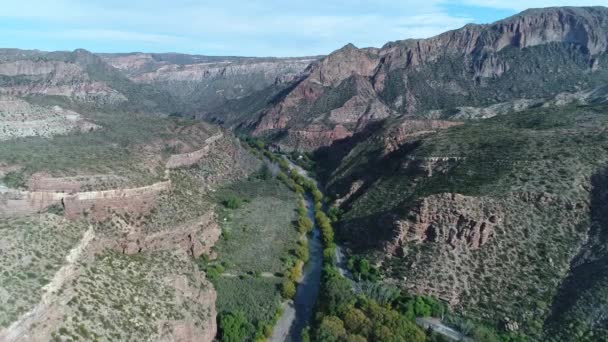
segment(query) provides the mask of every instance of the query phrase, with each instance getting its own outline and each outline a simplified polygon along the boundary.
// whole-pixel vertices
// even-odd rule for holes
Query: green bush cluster
[[[413,319],[416,317],[441,317],[448,311],[444,304],[432,297],[413,295],[415,296],[401,295],[396,301],[397,309],[409,319]]]
[[[7,187],[14,188],[22,188],[26,186],[26,178],[23,172],[17,171],[11,171],[7,173],[6,173],[2,179],[2,183],[4,183]]]
[[[244,313],[240,311],[225,313],[220,314],[218,318],[219,324],[219,334],[221,341],[232,342],[240,342],[245,340],[254,333],[254,327],[247,319]]]
[[[373,267],[367,259],[365,258],[355,256],[350,258],[347,263],[347,268],[352,273],[354,278],[360,281],[366,281],[377,282],[380,278],[380,274],[377,268]]]
[[[266,341],[272,335],[273,327],[279,319],[282,313],[282,309],[277,309],[272,321],[265,323],[259,323],[257,327],[250,323],[245,315],[242,311],[229,312],[220,314],[218,318],[219,332],[219,336],[221,341],[237,342],[248,341],[252,340],[256,342]]]
[[[297,165],[301,167],[309,172],[311,172],[315,170],[316,164],[312,157],[310,153],[303,153],[294,151],[290,155],[290,159]]]
[[[389,305],[381,305],[376,301],[365,296],[355,294],[349,281],[340,275],[334,267],[326,265],[324,269],[322,288],[319,300],[320,306],[320,313],[315,332],[316,341],[367,341],[371,340],[382,341],[425,341],[425,334],[414,322]]]

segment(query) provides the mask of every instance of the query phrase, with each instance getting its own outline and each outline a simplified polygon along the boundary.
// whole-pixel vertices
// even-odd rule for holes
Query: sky
[[[0,12],[0,47],[45,50],[49,51],[82,48],[95,52],[176,52],[193,54],[235,56],[306,56],[327,54],[349,43],[362,47],[379,47],[390,41],[411,38],[425,38],[472,23],[489,23],[510,16],[530,7],[608,5],[608,0],[569,1],[565,0],[304,0],[104,0],[3,0]]]

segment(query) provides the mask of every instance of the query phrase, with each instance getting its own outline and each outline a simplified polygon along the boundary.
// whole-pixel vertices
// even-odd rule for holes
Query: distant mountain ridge
[[[69,102],[100,108],[133,110],[163,115],[174,114],[204,117],[208,113],[232,100],[236,100],[275,85],[286,84],[296,78],[313,61],[319,57],[284,58],[214,57],[168,53],[160,54],[129,53],[125,54],[95,54],[85,50],[47,52],[36,50],[0,49],[0,93],[17,96],[54,96]]]
[[[510,100],[547,98],[563,92],[574,92],[602,85],[608,78],[606,53],[608,45],[608,9],[604,7],[561,7],[529,10],[492,24],[480,25],[473,24],[426,39],[411,39],[388,43],[381,48],[358,49],[350,43],[308,67],[305,77],[296,82],[288,92],[261,112],[258,121],[246,123],[256,135],[275,135],[285,148],[314,149],[351,135],[365,127],[368,122],[405,114],[419,116],[429,110],[440,110],[464,106],[486,106]]]
[[[183,112],[195,113],[202,117],[207,118],[208,114],[216,110],[230,101],[237,100],[263,90],[269,87],[290,82],[297,78],[311,62],[315,61],[320,57],[282,58],[231,57],[173,54],[156,54],[134,53],[132,54],[99,54],[104,61],[126,74],[129,79],[136,83],[153,85],[157,88],[170,94],[179,101]]]

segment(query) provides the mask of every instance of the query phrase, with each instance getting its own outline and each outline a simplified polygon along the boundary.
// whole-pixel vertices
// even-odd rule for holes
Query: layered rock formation
[[[442,194],[424,198],[412,208],[404,218],[396,218],[393,223],[395,236],[386,248],[387,253],[394,254],[398,247],[410,242],[421,243],[447,243],[453,248],[463,248],[478,249],[489,241],[494,236],[494,227],[499,224],[503,215],[497,207],[492,205],[490,201],[485,201],[479,198],[470,197],[457,194]]]
[[[16,96],[33,96],[40,98],[47,96],[56,96],[65,98],[67,103],[72,101],[89,106],[115,110],[120,106],[124,109],[140,111],[144,110],[154,113],[168,113],[170,108],[176,105],[167,94],[152,88],[135,84],[119,71],[105,63],[101,58],[85,50],[80,49],[72,52],[46,52],[35,50],[24,50],[2,49],[0,53],[0,94],[6,94]]]
[[[140,215],[144,214],[154,207],[157,194],[170,189],[171,181],[163,181],[152,185],[138,188],[123,189],[100,191],[78,192],[28,191],[8,190],[0,193],[0,217],[21,216],[41,212],[54,205],[63,207],[67,218],[75,219],[89,214],[93,220],[102,220],[116,212]]]
[[[114,89],[105,82],[92,80],[88,73],[79,65],[62,61],[26,60],[19,60],[11,62],[0,63],[0,75],[7,78],[0,86],[0,93],[11,95],[39,95],[62,96],[72,98],[88,103],[100,103],[112,105],[127,101],[125,95]]]

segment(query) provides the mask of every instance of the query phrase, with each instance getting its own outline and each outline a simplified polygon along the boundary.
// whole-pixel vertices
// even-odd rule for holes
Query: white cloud
[[[113,41],[117,40],[124,41],[154,43],[162,43],[191,42],[189,39],[182,37],[172,35],[158,34],[152,34],[136,32],[114,30],[94,29],[75,29],[73,30],[69,30],[54,32],[51,34],[53,35],[57,34],[65,38],[74,39],[87,39]]]
[[[550,1],[544,0],[510,0],[506,1],[502,0],[464,0],[463,3],[465,4],[483,7],[505,9],[510,9],[518,11],[522,11],[529,8],[555,7],[558,6],[608,6],[608,0],[586,0],[582,1],[562,0],[554,0]]]

